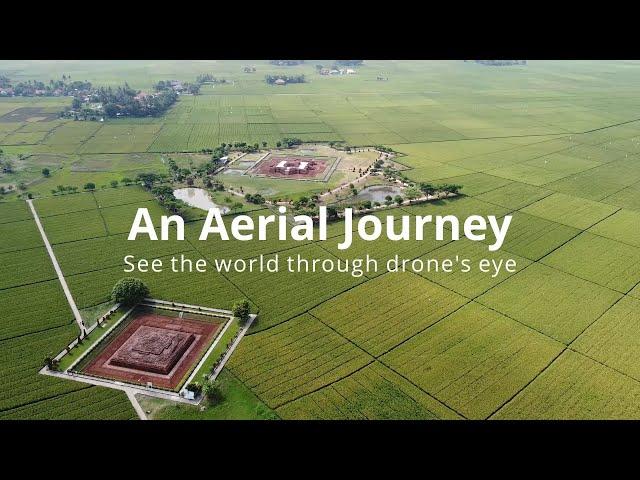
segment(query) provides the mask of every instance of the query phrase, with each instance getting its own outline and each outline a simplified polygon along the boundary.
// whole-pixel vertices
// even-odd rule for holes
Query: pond
[[[358,192],[354,199],[358,201],[367,201],[384,203],[386,195],[387,196],[395,197],[397,195],[402,195],[403,191],[402,187],[391,185],[376,185],[363,188],[362,190]]]
[[[181,188],[173,191],[175,197],[193,207],[207,210],[210,208],[219,208],[222,214],[228,213],[231,209],[228,207],[219,205],[213,202],[209,192],[201,188],[195,188],[191,187],[189,188]]]

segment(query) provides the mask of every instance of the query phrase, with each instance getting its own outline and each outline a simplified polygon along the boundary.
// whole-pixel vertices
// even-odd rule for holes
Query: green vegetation
[[[125,305],[135,305],[149,295],[149,288],[143,281],[137,278],[129,277],[121,279],[114,285],[111,296],[113,301],[117,303],[121,303]]]
[[[637,367],[640,288],[640,184],[637,81],[640,65],[633,62],[529,62],[526,66],[492,68],[470,62],[361,62],[355,75],[320,75],[313,62],[286,65],[258,62],[245,73],[246,62],[154,62],[158,78],[148,78],[150,62],[1,62],[0,69],[14,84],[65,78],[66,85],[78,80],[116,93],[125,80],[133,91],[152,91],[159,81],[187,84],[200,76],[198,95],[181,95],[162,113],[144,118],[122,115],[95,122],[59,118],[59,112],[73,106],[71,97],[0,97],[0,299],[4,314],[0,320],[0,418],[132,418],[136,416],[123,393],[38,374],[45,357],[56,355],[79,333],[25,199],[31,196],[79,309],[92,308],[108,300],[113,286],[123,275],[123,256],[169,259],[172,255],[207,259],[207,273],[136,273],[155,298],[228,309],[245,297],[258,318],[218,378],[221,398],[204,409],[140,400],[153,418],[412,418],[639,418],[640,373]],[[342,160],[328,182],[306,182],[215,172],[224,156],[279,146],[309,148],[307,142],[331,142],[345,159],[363,155],[362,171],[376,162],[378,152],[356,152],[377,145],[380,152],[396,152],[392,169],[376,168],[370,184],[392,178],[412,183],[423,194],[440,185],[464,186],[458,197],[398,207],[395,193],[379,201],[394,208],[374,215],[514,215],[506,240],[499,253],[488,252],[490,242],[437,241],[428,229],[424,241],[356,241],[347,252],[336,249],[345,228],[342,221],[331,222],[327,242],[277,241],[275,225],[269,225],[267,241],[232,242],[198,240],[204,214],[172,202],[169,181],[211,189],[213,202],[227,206],[240,202],[253,218],[273,212],[272,200],[291,199],[304,209],[318,204],[314,197],[349,181],[359,193],[358,170],[341,170]],[[252,259],[262,254],[340,260],[371,256],[382,263],[395,255],[424,261],[461,256],[473,259],[516,260],[516,271],[498,276],[439,272],[350,274],[218,273],[212,267],[218,259]],[[178,207],[186,220],[184,241],[125,240],[137,207],[148,207],[154,220]],[[195,379],[199,383],[240,327],[233,323]],[[309,80],[282,88],[265,83],[265,76],[283,74]],[[411,187],[398,196],[411,201],[417,192]],[[83,349],[105,328],[99,327],[82,344]],[[60,368],[67,366],[80,349],[63,359]]]

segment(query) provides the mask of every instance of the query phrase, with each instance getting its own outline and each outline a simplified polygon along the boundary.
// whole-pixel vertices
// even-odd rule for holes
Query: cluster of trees
[[[423,182],[417,185],[420,192],[426,195],[431,196],[438,195],[442,194],[442,195],[446,196],[450,194],[457,194],[461,189],[462,191],[463,186],[458,184],[451,184],[447,183],[434,185],[429,183]]]
[[[274,75],[269,74],[265,75],[266,84],[275,84],[277,80],[282,80],[287,83],[305,83],[306,79],[304,74],[296,75]]]
[[[161,80],[154,85],[154,90],[157,92],[165,92],[170,91],[181,92],[185,91],[193,95],[198,95],[200,91],[201,82],[189,83],[190,82],[181,83],[177,83],[174,81],[165,81]]]
[[[269,64],[280,66],[294,66],[304,64],[305,60],[271,60],[270,59]]]
[[[224,78],[218,78],[210,74],[200,74],[202,75],[198,75],[196,79],[196,83],[201,84],[209,83],[220,84],[224,84],[228,81]]]
[[[173,187],[165,185],[160,185],[162,186],[157,186],[151,189],[151,192],[161,205],[171,212],[174,213],[180,214],[181,209],[185,206],[184,202],[176,198],[173,193]]]
[[[358,66],[362,65],[364,61],[362,60],[336,60],[333,65],[340,66]]]
[[[54,195],[77,193],[79,189],[77,186],[70,186],[58,185],[56,188],[51,190],[51,193]]]
[[[293,202],[293,209],[296,214],[312,216],[317,216],[319,212],[318,205],[319,197],[316,195],[312,195],[311,197],[303,196]]]
[[[0,148],[0,172],[3,173],[14,173],[15,169],[15,165],[13,159],[4,155],[3,151]]]
[[[0,87],[6,89],[12,89],[13,96],[64,96],[85,94],[91,92],[92,86],[90,82],[86,81],[72,81],[70,76],[63,75],[61,79],[50,79],[49,82],[45,82],[34,80],[28,80],[12,84],[9,78],[5,76],[0,77]]]
[[[245,196],[245,200],[250,203],[257,204],[255,205],[260,205],[265,204],[266,200],[262,195],[258,194],[249,194],[248,192]]]
[[[281,141],[276,143],[276,146],[279,148],[283,146],[287,148],[291,148],[295,146],[301,145],[303,142],[300,138],[292,137],[284,137]]]
[[[102,103],[105,115],[109,117],[124,116],[140,117],[149,116],[158,116],[162,114],[176,101],[178,96],[176,92],[171,89],[160,92],[152,95],[138,96],[139,92],[133,89],[126,83],[116,88],[108,87],[102,87],[95,91],[92,97],[96,101]]]
[[[157,184],[165,181],[167,177],[165,174],[147,173],[140,173],[136,176],[135,181],[136,183],[140,183],[145,189],[150,190]],[[123,183],[125,183],[124,180],[126,179],[122,179]]]

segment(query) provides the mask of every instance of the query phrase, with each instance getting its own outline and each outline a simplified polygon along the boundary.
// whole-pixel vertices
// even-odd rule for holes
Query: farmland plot
[[[148,147],[148,151],[153,152],[171,152],[188,151],[188,143],[190,134],[195,125],[191,124],[172,124],[166,123],[162,128],[157,135],[153,143]]]
[[[579,234],[580,230],[534,216],[519,212],[515,212],[507,234],[501,250],[511,252],[531,260],[537,260],[541,258]],[[485,242],[492,245],[495,241],[495,237],[491,231],[487,233]]]
[[[373,356],[379,356],[424,329],[446,316],[464,304],[467,299],[412,273],[399,273],[385,275],[361,285],[325,302],[311,311],[310,313]]]
[[[57,277],[44,246],[36,248],[0,254],[0,289],[48,280]]]
[[[362,282],[363,278],[354,278],[348,273],[340,273],[336,271],[328,274],[322,271],[310,272],[299,272],[291,273],[286,270],[285,256],[294,256],[294,265],[298,254],[303,258],[310,259],[336,259],[316,245],[309,245],[288,250],[280,255],[281,267],[279,273],[259,272],[231,272],[227,276],[234,284],[239,285],[241,289],[260,309],[260,315],[257,322],[252,325],[252,331],[258,331],[280,323],[300,314],[317,305]]]
[[[629,297],[624,297],[591,326],[573,343],[572,348],[581,353],[616,370],[634,378],[640,381],[640,366],[637,361],[640,350],[640,300]]]
[[[241,342],[228,363],[230,370],[246,385],[254,391],[259,398],[271,407],[275,408],[343,378],[372,362],[371,357],[309,315],[302,315],[268,330],[247,336]]]
[[[35,200],[34,205],[38,214],[41,218],[54,215],[67,214],[87,210],[92,210],[96,208],[96,203],[91,193],[79,193],[75,194],[49,197]]]
[[[479,200],[511,209],[516,210],[525,207],[538,201],[552,194],[552,192],[544,189],[523,183],[513,182],[512,183],[488,192],[476,196]]]
[[[0,301],[3,306],[3,314],[0,320],[0,340],[2,340],[69,324],[73,321],[73,315],[63,294],[62,289],[57,279],[49,281],[0,290]]]
[[[531,265],[481,296],[477,301],[564,343],[570,342],[620,298],[622,294],[537,263]]]
[[[610,215],[616,212],[619,208],[592,201],[562,194],[556,193],[522,209],[523,212],[563,224],[569,226],[581,229],[586,229]]]
[[[37,374],[43,364],[43,355],[58,352],[77,335],[77,327],[70,325],[0,341],[0,369],[3,373],[3,380],[0,384],[0,411],[24,405],[31,402],[55,397],[61,394],[85,388],[84,384]]]
[[[142,202],[153,199],[152,195],[139,186],[121,186],[123,187],[98,190],[94,192],[94,197],[99,208],[105,208],[126,204],[138,202]]]
[[[114,123],[112,124],[104,124],[101,129],[91,136],[91,138],[78,149],[78,153],[88,154],[93,153],[116,153],[139,152],[145,152],[155,139],[156,135],[162,126],[161,124],[124,124]]]
[[[44,228],[50,243],[55,244],[86,239],[106,236],[107,232],[102,217],[97,209],[45,217],[41,219]]]
[[[488,416],[522,388],[546,367],[563,350],[561,344],[476,303],[470,303],[447,318],[404,343],[383,357],[383,361],[435,397],[466,417],[480,419]]]
[[[420,167],[413,168],[405,172],[408,178],[417,182],[424,181],[439,181],[446,178],[466,175],[472,173],[472,171],[468,169],[449,164],[424,160]]]
[[[12,202],[0,202],[0,224],[2,224],[24,220],[28,220],[33,218],[30,208],[26,202],[18,201]]]
[[[560,180],[548,184],[545,188],[561,193],[590,200],[602,201],[606,203],[605,199],[619,191],[626,186],[617,175],[605,175],[602,173],[608,173],[606,165],[603,169],[593,169],[577,175],[572,175]]]
[[[624,243],[632,245],[636,247],[640,247],[640,228],[637,227],[640,225],[640,212],[624,209],[619,211],[590,228],[589,232],[603,236]]]
[[[625,293],[635,286],[640,280],[640,248],[624,244],[610,239],[584,232],[542,260],[543,263],[606,287]]]
[[[637,419],[640,415],[640,385],[634,380],[580,354],[567,350],[546,370],[492,418],[509,419]]]
[[[552,182],[564,178],[570,174],[530,165],[525,163],[521,163],[487,171],[488,174],[523,183],[527,183],[536,186],[543,186]]]
[[[164,215],[169,214],[158,203],[155,199],[146,201],[104,208],[100,209],[100,213],[103,219],[109,234],[112,235],[122,233],[129,232],[133,224],[138,208],[146,208],[151,216],[156,225],[160,224],[159,219]]]
[[[424,236],[422,242],[414,239],[394,241],[390,240],[385,234],[374,241],[364,241],[357,233],[353,233],[353,242],[347,250],[339,250],[337,245],[344,241],[344,234],[319,244],[337,257],[345,259],[365,259],[367,255],[377,261],[377,271],[366,272],[365,275],[370,278],[383,274],[387,271],[387,261],[394,259],[396,254],[401,259],[414,259],[443,245],[451,240],[446,238],[441,241],[435,239],[435,225],[427,224],[424,229]],[[400,218],[396,217],[396,231],[401,231]],[[414,225],[414,219],[410,217],[410,224]],[[385,217],[379,211],[378,217]],[[340,225],[344,230],[344,224],[340,221]],[[327,234],[332,233],[329,228]],[[389,216],[389,212],[384,212]]]
[[[379,363],[376,362],[351,375],[308,395],[302,397],[278,409],[278,413],[286,419],[361,420],[374,419],[378,420],[393,419],[431,420],[438,419],[455,419],[460,418],[457,414],[404,379]]]
[[[472,241],[464,238],[457,241],[451,242],[421,257],[425,265],[425,269],[419,274],[435,282],[468,298],[474,298],[523,269],[532,262],[528,260],[502,250],[494,252],[489,251],[486,244]],[[444,271],[441,266],[446,259],[452,262],[451,271]],[[429,271],[426,267],[431,259],[436,259],[438,267],[434,267]],[[516,265],[509,268],[516,272],[511,272],[506,269],[506,262],[512,260]],[[490,262],[483,266],[485,271],[481,271],[479,263],[482,259]],[[464,271],[463,264],[464,260],[468,260],[469,271]],[[501,265],[496,273],[496,265]]]
[[[76,151],[80,145],[94,134],[102,125],[95,122],[68,122],[52,131],[43,142],[43,145],[47,146],[50,151],[65,153],[72,153]]]
[[[37,247],[43,245],[42,237],[33,219],[7,223],[0,223],[0,238],[2,241],[0,244],[0,253],[26,249]]]
[[[637,211],[640,211],[640,183],[619,190],[603,199],[601,202]]]
[[[0,413],[0,420],[18,420],[22,419],[31,420],[130,420],[138,418],[136,413],[124,392],[116,390],[92,386],[87,386],[77,391],[68,393],[52,399],[32,403]]]

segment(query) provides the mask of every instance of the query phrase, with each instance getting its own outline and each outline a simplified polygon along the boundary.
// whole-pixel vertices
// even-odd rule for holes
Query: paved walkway
[[[142,420],[147,420],[146,414],[140,405],[136,397],[135,398],[135,393],[134,391],[130,389],[126,389],[125,391],[134,409],[138,415],[138,417]]]
[[[35,208],[31,199],[26,201],[29,205],[51,260],[66,297],[81,332],[82,332],[85,327],[80,313],[75,303],[54,253],[50,243],[47,237]]]

